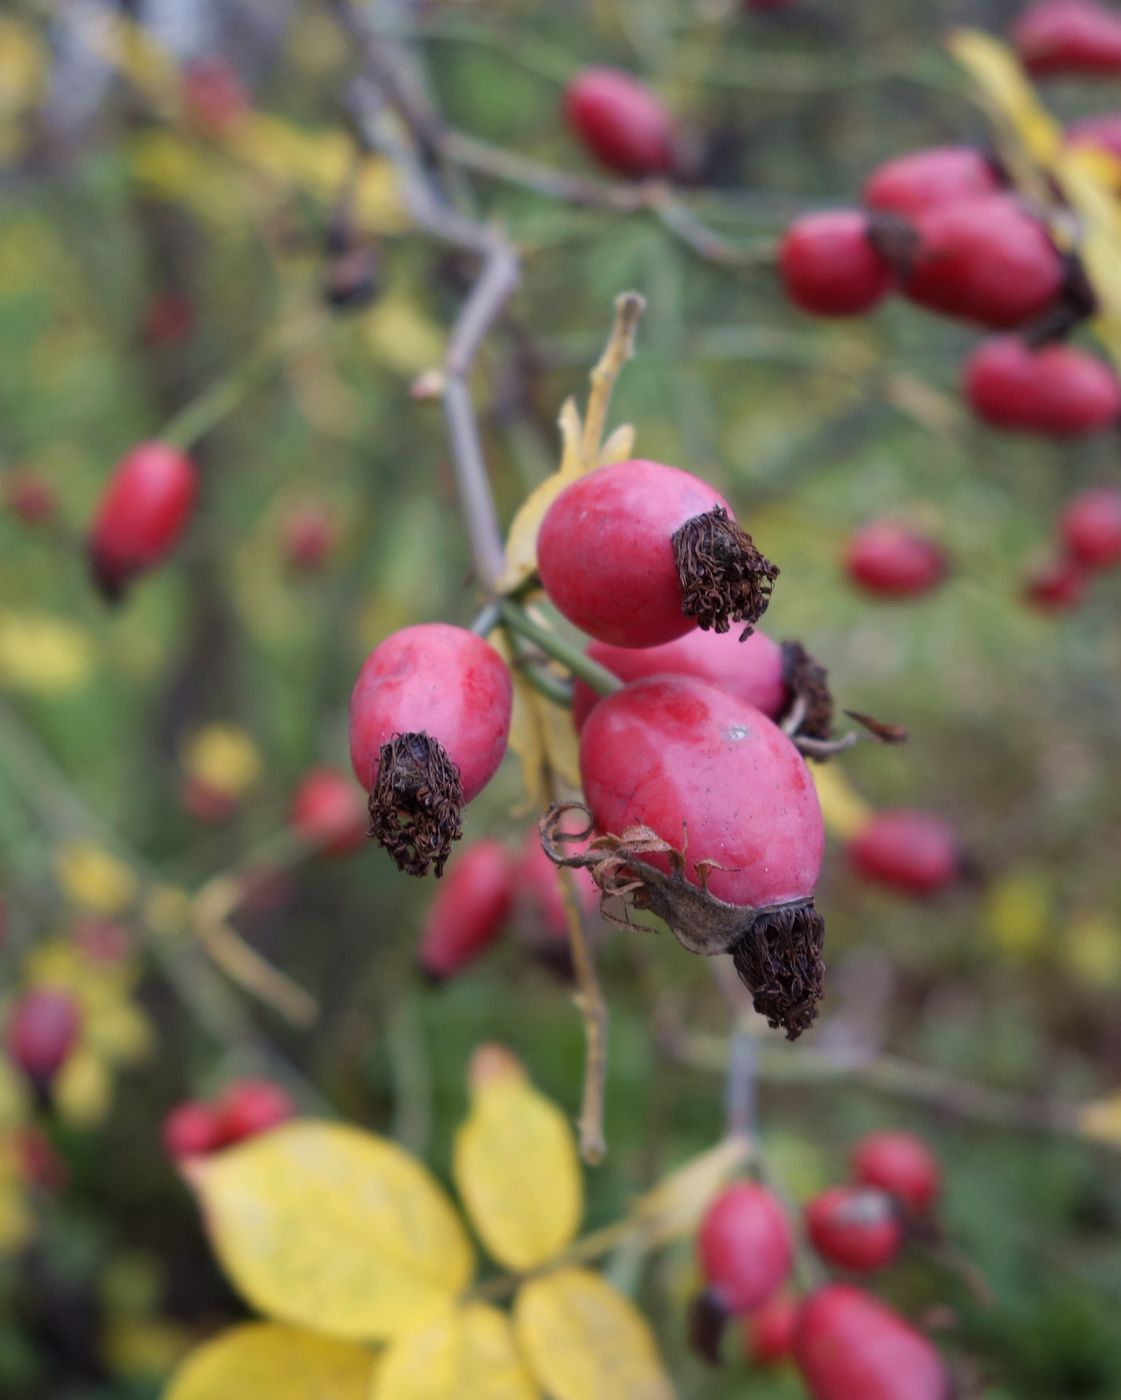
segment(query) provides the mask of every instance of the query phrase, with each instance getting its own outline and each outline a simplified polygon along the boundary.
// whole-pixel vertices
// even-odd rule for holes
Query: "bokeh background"
[[[244,1311],[210,1257],[189,1195],[159,1149],[159,1123],[172,1104],[247,1072],[273,1075],[303,1103],[396,1136],[444,1175],[470,1051],[484,1038],[507,1043],[566,1110],[578,1108],[583,1035],[566,980],[515,936],[446,988],[428,989],[414,973],[416,934],[431,888],[400,876],[376,848],[336,862],[305,857],[286,833],[291,792],[313,764],[347,767],[344,708],[358,664],[379,638],[413,620],[471,621],[477,606],[438,404],[410,396],[415,378],[439,362],[473,267],[412,225],[389,167],[375,157],[356,171],[349,99],[357,58],[328,5],[240,0],[57,4],[11,0],[0,17],[0,483],[34,475],[58,501],[42,523],[0,509],[0,998],[57,970],[93,986],[73,936],[97,917],[127,930],[129,951],[99,981],[97,1033],[44,1128],[62,1167],[34,1186],[17,1163],[0,1172],[0,1394],[95,1399],[154,1395],[180,1351]],[[576,207],[460,163],[453,173],[466,208],[504,228],[522,253],[522,287],[488,339],[472,384],[502,520],[557,461],[559,404],[584,388],[620,290],[636,287],[649,303],[612,415],[636,425],[640,455],[685,466],[717,484],[782,571],[766,629],[801,639],[826,664],[843,705],[908,725],[906,747],[861,746],[841,760],[845,782],[869,806],[924,806],[951,821],[977,870],[953,892],[920,904],[862,886],[833,840],[817,902],[827,917],[830,990],[818,1028],[795,1048],[764,1032],[758,1043],[758,1122],[769,1164],[798,1199],[841,1177],[849,1144],[872,1126],[903,1125],[924,1133],[944,1160],[950,1257],[916,1257],[891,1272],[883,1293],[973,1363],[984,1396],[1033,1400],[1120,1396],[1121,1114],[1076,1115],[1121,1087],[1121,639],[1118,578],[1102,578],[1078,610],[1048,618],[1023,606],[1021,580],[1072,492],[1116,474],[1116,434],[1060,446],[999,434],[972,421],[957,392],[958,366],[977,336],[897,302],[858,322],[816,323],[786,306],[772,265],[776,237],[797,212],[853,201],[864,174],[883,158],[935,142],[989,139],[967,80],[941,48],[951,22],[1002,30],[1015,5],[800,0],[781,14],[748,13],[718,0],[605,0],[587,5],[455,0],[370,7],[375,26],[403,36],[452,130],[572,173],[597,174],[559,119],[562,84],[586,62],[618,63],[647,79],[695,134],[704,172],[679,202],[740,255],[729,265],[700,256],[666,216]],[[615,1219],[632,1195],[721,1134],[730,1011],[708,968],[665,936],[614,933],[599,955],[611,1017],[606,1164],[588,1173],[590,1225]],[[178,555],[110,609],[88,583],[83,534],[112,464],[210,386],[251,379],[263,353],[271,366],[197,444],[202,506]],[[695,1281],[685,1245],[623,1279],[652,1321],[683,1397],[798,1396],[793,1375],[752,1373],[733,1346],[720,1373],[690,1356],[684,1306]],[[902,517],[942,540],[954,564],[943,589],[910,605],[872,603],[846,584],[839,561],[849,531],[881,513]],[[233,919],[239,934],[318,1002],[315,1025],[296,1028],[233,984],[193,932],[188,897],[219,872],[254,886]],[[327,304],[325,234],[349,188],[350,229],[376,265],[376,295],[342,313]],[[467,833],[521,841],[534,820],[512,759],[468,815]],[[184,64],[219,54],[253,110],[234,121],[183,86]],[[1118,86],[1054,83],[1046,99],[1063,117],[1111,108]],[[310,564],[292,550],[293,521],[314,518],[329,543]],[[110,19],[127,12],[151,44],[122,41]],[[217,821],[198,786],[221,789]]]

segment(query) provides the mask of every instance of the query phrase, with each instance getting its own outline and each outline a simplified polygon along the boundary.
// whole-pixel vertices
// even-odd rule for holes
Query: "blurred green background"
[[[519,244],[523,284],[482,353],[473,388],[502,520],[557,460],[556,411],[585,385],[619,291],[636,287],[649,303],[612,415],[637,426],[639,455],[687,467],[715,483],[783,573],[765,627],[802,640],[827,666],[841,704],[908,725],[905,748],[862,746],[842,760],[845,777],[871,806],[919,805],[948,817],[977,862],[979,879],[926,905],[889,898],[858,884],[832,841],[817,902],[828,924],[829,994],[806,1059],[768,1036],[760,1061],[759,1121],[770,1166],[798,1199],[844,1176],[848,1145],[870,1127],[901,1124],[926,1134],[946,1165],[945,1229],[992,1295],[984,1304],[957,1270],[916,1253],[879,1290],[912,1317],[937,1310],[950,1352],[969,1359],[993,1400],[1121,1396],[1121,1178],[1109,1146],[1011,1128],[953,1108],[961,1081],[1068,1105],[1107,1097],[1121,1081],[1121,703],[1119,579],[1101,579],[1082,608],[1053,620],[1024,609],[1019,581],[1073,490],[1117,473],[1114,434],[1063,447],[998,434],[971,421],[956,392],[958,364],[977,336],[899,302],[854,323],[813,323],[784,304],[769,253],[792,213],[852,200],[877,161],[922,145],[988,137],[967,85],[940,47],[951,21],[1002,29],[1014,5],[802,2],[772,16],[682,0],[554,5],[468,1],[378,9],[376,22],[414,35],[423,73],[453,129],[571,171],[595,173],[557,118],[562,82],[586,61],[616,63],[644,76],[715,153],[705,185],[681,201],[748,258],[736,267],[705,262],[654,215],[575,208],[461,168],[464,200]],[[346,768],[345,703],[361,658],[390,629],[418,620],[469,622],[477,609],[438,405],[409,398],[412,379],[438,361],[471,269],[413,226],[379,176],[362,220],[377,249],[378,294],[369,307],[334,315],[322,298],[324,233],[351,168],[345,98],[355,59],[326,9],[314,3],[127,6],[179,60],[220,50],[268,119],[247,155],[100,56],[82,9],[14,0],[0,22],[0,473],[35,472],[58,494],[58,517],[38,527],[0,511],[0,989],[22,986],[37,944],[66,935],[76,915],[56,861],[65,841],[89,836],[162,884],[189,891],[217,872],[265,869],[300,774],[317,762]],[[296,1097],[401,1139],[446,1176],[451,1134],[465,1111],[464,1063],[483,1038],[507,1043],[566,1111],[578,1109],[583,1036],[567,985],[514,938],[446,989],[426,989],[413,973],[416,932],[429,893],[371,848],[346,861],[297,860],[236,920],[244,938],[319,1000],[317,1025],[298,1031],[228,986],[181,928],[131,916],[152,1052],[117,1077],[99,1109],[48,1124],[69,1181],[32,1201],[32,1232],[0,1260],[0,1394],[91,1399],[151,1395],[180,1348],[243,1312],[211,1260],[189,1197],[159,1151],[159,1120],[174,1103],[246,1071],[296,1072]],[[679,1063],[666,1025],[704,1037],[697,1056],[716,1059],[730,1016],[708,968],[667,937],[612,933],[600,955],[611,1015],[606,1164],[587,1173],[590,1226],[615,1219],[631,1196],[719,1138],[725,1120],[720,1066]],[[113,463],[204,388],[237,372],[278,327],[305,348],[201,440],[202,507],[178,556],[111,611],[88,585],[82,535]],[[872,604],[846,586],[838,562],[848,531],[880,513],[906,518],[943,540],[955,564],[947,587],[914,605]],[[793,1375],[750,1372],[734,1344],[720,1373],[689,1356],[683,1312],[694,1281],[686,1245],[630,1278],[684,1397],[798,1396]],[[202,824],[182,804],[192,736],[217,721],[247,734],[261,764],[223,823]],[[847,1079],[812,1082],[822,1058],[857,1046],[936,1069],[950,1088],[933,1104]],[[513,759],[468,815],[467,832],[520,840],[533,821]],[[340,538],[321,569],[300,571],[285,560],[284,523],[308,505],[328,512]],[[1063,116],[1109,108],[1118,92],[1060,83],[1046,95]],[[170,296],[190,306],[186,333],[152,333],[152,305]]]

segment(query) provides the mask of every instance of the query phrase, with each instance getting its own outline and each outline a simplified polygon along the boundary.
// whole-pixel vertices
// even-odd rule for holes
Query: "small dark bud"
[[[91,545],[87,554],[90,576],[97,591],[105,602],[114,605],[119,604],[124,598],[131,571],[124,567],[120,563],[105,556],[104,552]]]
[[[712,1290],[706,1290],[694,1299],[689,1312],[689,1342],[694,1353],[713,1366],[719,1366],[721,1362],[720,1347],[725,1327],[728,1321],[728,1313]]]
[[[824,991],[825,964],[823,960],[824,922],[814,909],[812,900],[801,904],[784,905],[761,913],[730,951],[738,974],[753,996],[754,1009],[772,1026],[785,1028],[787,1039],[794,1040],[814,1022]]]
[[[762,555],[747,535],[721,506],[687,521],[672,535],[672,544],[683,595],[682,613],[696,618],[699,627],[721,633],[729,631],[731,623],[746,623],[740,639],[744,641],[767,608],[779,569]]]
[[[323,287],[324,300],[335,310],[344,311],[359,310],[369,305],[376,297],[378,290],[378,261],[374,250],[368,246],[356,246],[342,252],[328,262]]]
[[[878,254],[895,269],[901,279],[905,279],[911,274],[919,243],[918,233],[908,221],[898,215],[881,210],[869,216],[866,237]]]
[[[439,742],[424,733],[399,733],[380,748],[377,774],[369,799],[370,828],[368,833],[386,849],[402,872],[424,877],[432,866],[437,877],[441,876],[453,842],[462,836],[461,816],[463,792],[458,769]]]

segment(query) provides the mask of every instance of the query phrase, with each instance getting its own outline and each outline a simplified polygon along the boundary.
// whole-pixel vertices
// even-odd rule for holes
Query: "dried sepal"
[[[695,617],[700,628],[721,633],[729,631],[732,623],[747,623],[741,634],[741,641],[751,634],[753,627],[766,610],[779,569],[758,550],[749,535],[739,527],[724,508],[719,506],[687,521],[672,535],[672,545],[683,597],[682,610],[685,616]]]
[[[831,737],[834,711],[834,702],[828,683],[828,671],[796,640],[788,640],[781,643],[783,677],[789,696],[788,708],[780,718],[785,729],[787,720],[791,720],[792,728],[786,730],[817,739],[827,740]]]
[[[721,1365],[721,1343],[729,1318],[727,1310],[712,1290],[705,1290],[694,1298],[689,1310],[689,1341],[692,1351],[711,1366]]]
[[[437,877],[441,876],[453,842],[462,836],[461,813],[464,800],[459,770],[438,741],[423,732],[398,733],[380,748],[377,774],[369,797],[370,837],[376,838],[403,872],[422,877],[433,867]]]
[[[543,851],[556,865],[587,869],[600,892],[602,914],[615,923],[632,926],[625,913],[628,908],[652,912],[664,921],[684,949],[702,956],[732,954],[738,974],[752,993],[754,1007],[773,1026],[782,1026],[793,1040],[813,1022],[824,987],[823,939],[824,923],[809,899],[765,907],[736,906],[717,899],[706,889],[707,877],[716,862],[696,862],[701,885],[686,879],[686,855],[643,825],[630,826],[623,833],[598,835],[580,850],[566,852],[565,847],[586,842],[593,829],[589,810],[578,802],[552,805],[540,821]],[[588,819],[583,831],[565,831],[564,816],[576,809]],[[665,859],[670,870],[662,870],[642,858],[653,854]],[[612,912],[610,901],[618,901],[624,908],[624,917]]]

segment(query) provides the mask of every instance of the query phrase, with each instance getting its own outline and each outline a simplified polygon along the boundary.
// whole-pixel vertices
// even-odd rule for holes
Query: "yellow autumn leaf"
[[[1012,51],[992,35],[974,29],[957,29],[948,38],[948,47],[953,57],[966,69],[981,92],[984,105],[997,126],[1002,154],[1022,189],[1039,183],[1031,163],[1049,170],[1062,146],[1062,127],[1040,102],[1030,81]]]
[[[89,1127],[103,1120],[111,1104],[113,1084],[109,1068],[101,1056],[85,1045],[80,1045],[66,1060],[53,1083],[53,1101],[55,1109],[64,1120],[83,1127]]]
[[[34,1220],[22,1182],[15,1178],[0,1176],[0,1256],[21,1250],[29,1241],[34,1230]]]
[[[693,1235],[709,1203],[725,1183],[751,1156],[751,1142],[746,1136],[736,1135],[727,1138],[715,1147],[698,1156],[665,1178],[638,1200],[632,1213],[650,1245],[664,1244]]]
[[[102,1331],[100,1342],[102,1354],[116,1377],[150,1382],[164,1378],[190,1351],[195,1338],[184,1324],[157,1317],[124,1316],[109,1319]]]
[[[1086,1137],[1116,1147],[1121,1147],[1121,1090],[1081,1106],[1077,1109],[1077,1120],[1080,1131]]]
[[[537,565],[537,539],[540,526],[550,506],[566,488],[597,464],[593,462],[585,463],[581,452],[582,422],[574,400],[568,398],[562,407],[559,420],[562,443],[562,459],[559,467],[532,491],[516,512],[509,530],[506,545],[504,570],[497,582],[498,591],[509,592],[516,590],[535,573]]]
[[[183,757],[183,766],[189,777],[211,789],[233,797],[241,796],[258,781],[263,769],[260,754],[251,736],[239,726],[226,723],[213,723],[198,731],[186,746]]]
[[[191,914],[191,895],[180,887],[163,883],[152,886],[147,892],[141,907],[141,915],[145,923],[151,931],[163,937],[171,937],[186,930]]]
[[[445,337],[439,326],[421,310],[414,297],[399,293],[382,298],[364,318],[362,329],[369,349],[376,360],[401,375],[413,376],[442,362],[445,348]]]
[[[983,910],[987,930],[993,940],[1004,952],[1017,957],[1028,957],[1040,951],[1045,944],[1053,917],[1051,896],[1047,881],[1036,870],[1026,867],[1009,871],[992,884],[985,896]]]
[[[838,764],[811,764],[810,770],[813,777],[827,830],[834,836],[843,840],[851,838],[871,818],[872,810],[852,787]]]
[[[22,1075],[17,1073],[10,1059],[5,1055],[0,1057],[0,1134],[23,1122],[28,1117],[29,1107],[27,1087]]]
[[[1087,912],[1076,917],[1067,928],[1063,937],[1064,960],[1073,977],[1088,988],[1103,992],[1116,988],[1121,979],[1121,931],[1114,920],[1104,913]]]
[[[76,624],[44,614],[6,612],[0,615],[0,686],[50,696],[67,694],[86,685],[93,675],[94,653],[88,634]]]
[[[524,785],[531,804],[536,808],[547,806],[556,796],[550,775],[554,775],[574,789],[580,786],[578,740],[569,708],[554,703],[537,690],[512,662],[512,654],[504,632],[496,629],[488,638],[510,668],[513,681],[514,699],[508,744],[520,761]],[[548,622],[538,613],[533,613],[534,620],[544,626]]]
[[[674,1388],[661,1362],[652,1332],[633,1304],[597,1273],[567,1267],[523,1284],[515,1303],[515,1333],[533,1375],[553,1400],[673,1400]]]
[[[137,1063],[147,1057],[151,1050],[153,1042],[152,1026],[144,1012],[134,1003],[122,995],[104,998],[85,1019],[83,1036],[90,1049],[112,1064],[124,1065]]]
[[[400,1338],[383,1354],[368,1400],[535,1400],[539,1393],[518,1352],[507,1315],[481,1303],[452,1308],[423,1327]]]
[[[474,1264],[471,1246],[451,1203],[425,1168],[397,1145],[352,1127],[302,1119],[193,1165],[189,1173],[218,1259],[235,1286],[256,1308],[278,1319],[348,1339],[387,1339],[419,1325],[433,1307],[456,1296],[470,1280]]]
[[[249,1323],[229,1329],[195,1351],[183,1362],[164,1391],[163,1400],[266,1400],[366,1400],[376,1363],[373,1354],[360,1345],[272,1323]]]
[[[482,1047],[471,1064],[472,1101],[470,1113],[455,1137],[453,1164],[454,1181],[476,1233],[496,1261],[515,1271],[527,1271],[555,1257],[574,1236],[583,1213],[583,1188],[575,1140],[566,1115],[532,1086],[518,1061],[497,1047]]]
[[[160,128],[143,132],[132,139],[127,150],[131,175],[141,187],[156,197],[181,203],[198,217],[210,223],[230,227],[242,227],[255,192],[236,171],[225,167],[208,152],[170,130]]]
[[[91,841],[75,840],[59,847],[54,856],[55,876],[63,895],[74,906],[96,914],[111,915],[123,912],[131,906],[137,897],[139,881],[131,868],[108,851]]]
[[[35,105],[45,89],[49,68],[49,52],[44,42],[33,29],[12,19],[0,19],[0,116],[14,116]]]

